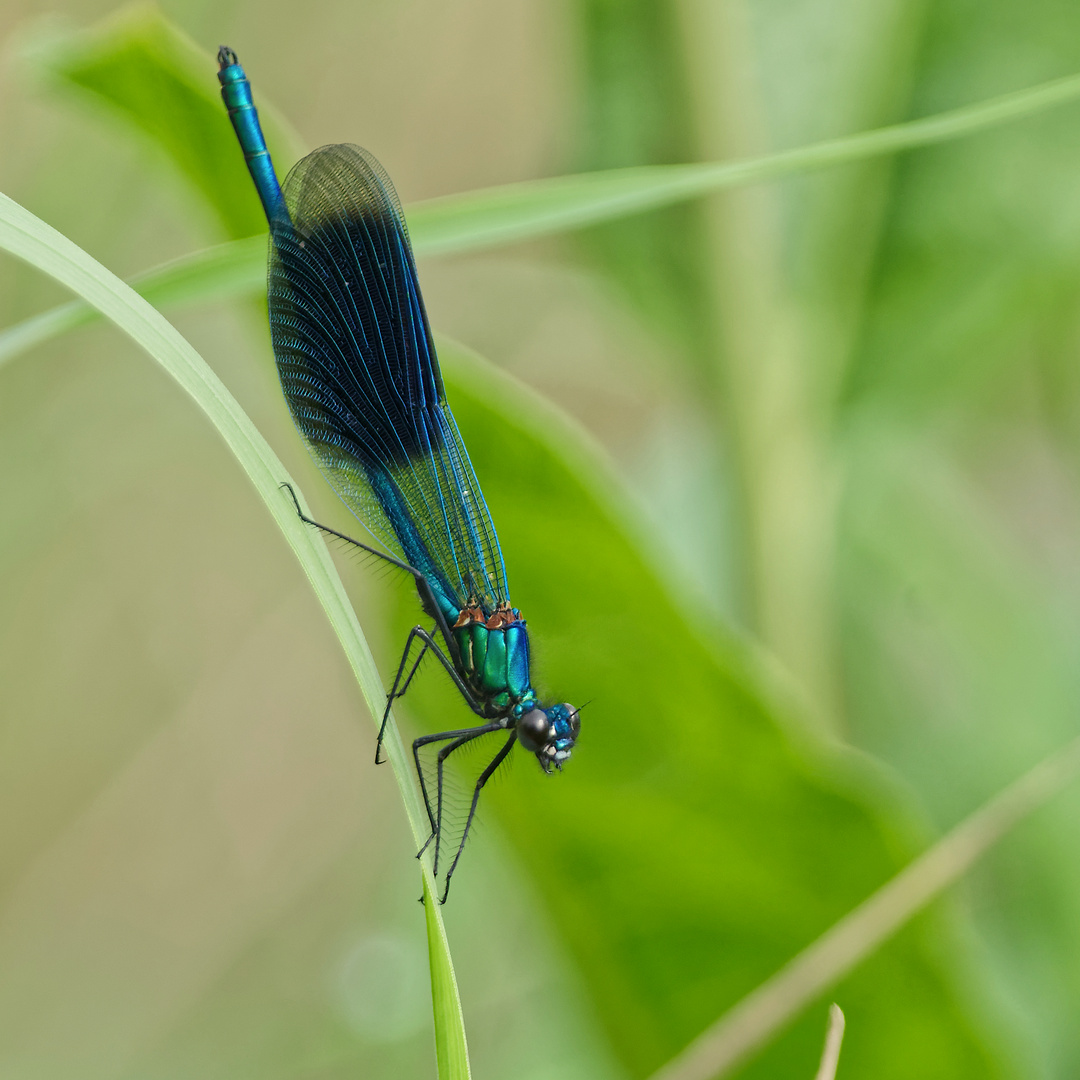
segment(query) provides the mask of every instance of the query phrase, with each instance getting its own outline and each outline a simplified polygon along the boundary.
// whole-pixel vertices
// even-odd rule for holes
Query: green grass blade
[[[439,1080],[470,1080],[471,1076],[461,1004],[443,922],[439,914],[439,907],[432,877],[425,865],[423,876],[423,895],[429,947],[430,972],[435,1028],[437,1066]]]
[[[168,262],[141,274],[129,282],[132,289],[149,302],[157,305],[191,303],[254,293],[265,289],[267,239],[265,234],[201,250]],[[0,333],[0,365],[39,344],[84,325],[95,322],[103,313],[84,300],[73,300],[19,322]]]
[[[418,252],[425,255],[455,253],[491,247],[591,225],[707,194],[729,187],[761,182],[951,140],[1035,113],[1080,98],[1080,75],[1074,75],[930,117],[818,143],[772,155],[739,161],[626,168],[509,185],[424,201],[409,208],[408,225]]]
[[[845,1028],[845,1018],[843,1012],[837,1004],[833,1003],[829,1008],[826,1038],[818,1071],[814,1080],[835,1080]]]
[[[154,307],[75,244],[6,196],[0,193],[0,246],[63,284],[125,332],[154,358],[198,404],[240,462],[298,559],[343,648],[373,717],[380,718],[385,700],[383,687],[365,638],[323,541],[299,520],[289,496],[280,486],[290,478],[279,460],[224,385],[194,349]],[[450,1025],[436,1032],[440,1058],[445,1054],[451,1070],[439,1076],[467,1077],[466,1043],[451,960],[438,904],[426,904],[433,980],[436,1025]],[[389,726],[386,747],[418,847],[428,836],[428,822],[396,726]],[[424,889],[428,892],[430,871],[424,866]]]
[[[931,117],[747,161],[626,168],[509,185],[415,203],[407,213],[413,244],[418,256],[465,253],[593,225],[705,195],[728,187],[765,181],[958,138],[1080,98],[1080,75],[1075,75]],[[210,248],[152,269],[131,283],[138,293],[157,304],[191,302],[262,289],[265,279],[265,236],[254,236]],[[0,365],[38,343],[98,318],[92,304],[78,311],[69,303],[0,332]]]

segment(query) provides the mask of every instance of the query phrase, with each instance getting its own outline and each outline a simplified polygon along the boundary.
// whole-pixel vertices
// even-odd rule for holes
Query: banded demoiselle
[[[487,735],[506,735],[476,781],[461,835],[446,872],[443,902],[473,821],[481,790],[518,742],[535,756],[546,773],[563,767],[579,734],[579,711],[568,704],[542,705],[531,683],[527,623],[510,600],[504,564],[493,523],[447,401],[402,209],[389,177],[371,154],[353,144],[326,145],[299,161],[280,187],[259,124],[247,76],[231,49],[222,46],[218,55],[221,92],[268,220],[270,230],[268,296],[271,337],[282,388],[297,427],[330,485],[383,549],[353,539],[299,514],[305,522],[375,555],[413,576],[422,608],[434,625],[412,627],[387,699],[375,754],[378,763],[391,705],[406,692],[425,654],[434,654],[481,723],[415,739],[412,751],[432,831],[425,847],[435,843],[435,870],[438,874],[444,827],[444,763],[456,751]],[[434,799],[421,760],[421,748],[437,745]]]

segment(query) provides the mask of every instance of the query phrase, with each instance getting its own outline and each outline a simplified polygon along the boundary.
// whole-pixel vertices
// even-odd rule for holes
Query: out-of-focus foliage
[[[205,80],[206,54],[183,34],[162,19],[154,6],[138,6],[124,9],[90,33],[53,40],[38,51],[37,61],[61,86],[74,87],[91,95],[93,100],[114,109],[165,152],[188,182],[193,183],[230,237],[246,237],[262,231],[265,219],[243,160],[232,153],[235,136],[224,112],[216,81]],[[259,112],[272,153],[282,153],[295,148],[295,138],[285,131],[271,109],[264,108]]]
[[[468,389],[458,384],[454,402],[497,517],[504,520],[518,598],[537,624],[550,626],[541,654],[549,680],[575,701],[591,693],[605,704],[573,788],[561,789],[531,773],[490,800],[502,812],[504,830],[544,894],[566,948],[574,955],[611,1042],[634,1076],[653,1071],[718,1014],[894,871],[903,836],[865,805],[874,781],[808,750],[794,752],[742,662],[699,639],[625,535],[625,523],[597,503],[611,477],[595,478],[588,448],[538,402],[510,389],[498,395],[494,370],[474,366]],[[849,1056],[880,1071],[898,1055],[888,1036],[900,1014],[913,1026],[936,1032],[934,1053],[916,1062],[921,1071],[991,1068],[928,956],[935,934],[924,929],[918,938],[900,943],[853,980],[849,1009],[865,1035]],[[764,1070],[813,1058],[818,1017],[810,1017],[758,1065]],[[880,963],[903,967],[914,992],[892,996],[888,1016],[872,1005]],[[426,715],[453,714],[453,697],[421,710]],[[640,753],[658,730],[670,733],[647,756]],[[115,63],[125,64],[131,46],[125,38]],[[644,626],[634,615],[643,607],[653,616]],[[496,428],[504,433],[497,442],[483,434]],[[108,72],[108,53],[101,49],[100,67]]]
[[[1071,731],[1075,705],[1074,417],[1075,161],[1071,109],[1018,130],[772,188],[741,222],[692,207],[606,228],[587,246],[635,311],[545,251],[455,268],[468,297],[432,267],[434,315],[558,397],[609,439],[638,490],[667,508],[666,549],[620,500],[586,444],[543,404],[455,348],[444,348],[453,401],[501,532],[516,599],[530,617],[544,686],[588,706],[580,751],[563,777],[549,783],[521,761],[491,794],[447,913],[478,1075],[646,1075],[907,859],[915,829],[876,771],[818,746],[730,636],[710,625],[717,580],[747,594],[746,617],[791,668],[815,711],[893,764],[921,794],[937,825],[949,825]],[[7,818],[31,823],[6,837],[3,866],[12,883],[0,928],[0,1009],[13,1059],[25,1075],[173,1075],[418,1074],[431,1067],[415,947],[421,925],[400,812],[349,717],[357,708],[310,603],[280,590],[301,588],[217,449],[155,381],[97,331],[4,371],[3,456],[16,496],[2,548],[12,713]],[[1074,70],[1066,13],[996,1],[978,28],[953,5],[831,2],[755,5],[736,39],[759,96],[740,120],[702,98],[713,25],[704,4],[583,2],[559,31],[580,44],[584,159],[593,166],[676,160],[746,137],[768,150],[930,112]],[[850,1022],[842,1067],[853,1075],[1063,1076],[1074,1072],[1075,815],[1059,807],[1007,846],[970,890],[978,938],[956,912],[921,919],[836,991]],[[184,323],[300,471],[302,455],[257,378],[266,338],[214,311]],[[818,466],[795,477],[744,436],[774,363],[801,373],[784,400]],[[810,1074],[820,1041],[820,1009],[748,1066],[746,1075]],[[744,588],[751,567],[826,600],[792,619],[793,637],[773,641],[762,588]],[[264,58],[255,93],[285,105],[304,36],[299,30],[277,69]],[[816,506],[813,518],[754,516],[754,478]],[[410,708],[428,726],[462,710],[429,673]],[[701,524],[701,503],[721,504],[730,526],[687,546],[678,535]],[[739,283],[724,276],[730,241],[761,240]],[[226,32],[178,5],[169,12],[209,48]],[[817,701],[799,656],[827,657],[820,684],[841,690]],[[395,16],[372,12],[360,47],[369,58]],[[366,626],[385,618],[361,571],[357,601]],[[754,338],[774,312],[797,349]],[[526,302],[549,318],[524,342],[518,313]],[[763,379],[738,382],[738,346],[759,363]],[[655,572],[656,552],[696,554],[668,575]],[[320,43],[357,16],[328,9]],[[128,160],[127,186],[145,188],[155,176]],[[125,96],[97,53],[97,84]],[[340,121],[339,138],[366,141],[362,125]],[[800,654],[798,636],[814,633],[826,647]],[[689,603],[671,579],[695,582],[701,595]],[[739,309],[748,282],[761,309]],[[606,353],[595,339],[633,343]]]
[[[844,397],[842,443],[849,466],[839,574],[845,626],[851,731],[864,745],[894,762],[917,787],[938,823],[948,826],[1012,774],[1076,731],[1080,700],[1077,414],[1077,313],[1080,308],[1080,208],[1075,183],[1080,171],[1076,110],[898,162],[874,280]],[[972,899],[999,990],[1026,1029],[1033,1075],[1067,1076],[1080,1069],[1080,1031],[1075,1022],[1080,966],[1080,821],[1072,798],[1056,805],[992,860],[977,879]],[[915,110],[932,110],[947,100],[1002,90],[1080,65],[1080,11],[1048,2],[1021,7],[998,0],[982,8],[976,26],[963,17],[960,5],[934,6],[927,21],[912,103]]]
[[[618,4],[603,0],[581,0],[573,6],[582,49],[584,80],[581,104],[580,139],[576,164],[583,169],[606,169],[636,165],[669,164],[691,160],[694,156],[692,102],[685,69],[676,5],[639,0]],[[627,292],[638,312],[661,327],[690,356],[707,348],[711,335],[703,277],[700,206],[681,206],[582,234],[585,245]]]
[[[1022,126],[777,188],[774,211],[783,223],[778,317],[795,305],[803,361],[813,375],[802,406],[826,417],[819,438],[830,468],[811,498],[837,508],[826,553],[839,616],[836,656],[844,680],[840,721],[851,738],[891,762],[920,791],[939,826],[951,825],[1022,768],[1076,731],[1080,689],[1077,635],[1078,527],[1076,314],[1080,295],[1077,111],[1073,107]],[[1075,70],[1080,61],[1075,11],[1052,3],[1025,5],[999,0],[973,10],[958,1],[930,6],[840,3],[748,5],[760,136],[771,150],[958,105]],[[1075,1011],[1079,990],[1075,798],[1044,814],[978,873],[970,895],[993,993],[1025,1032],[1023,1075],[1070,1076],[1080,1060]],[[792,529],[786,545],[793,553],[807,537]],[[603,72],[595,67],[596,94],[604,99]]]
[[[582,974],[613,1045],[632,1076],[647,1076],[719,1015],[898,869],[897,855],[906,849],[903,812],[881,796],[879,779],[854,762],[790,741],[760,679],[733,644],[704,639],[640,555],[600,492],[610,487],[571,432],[526,396],[444,347],[455,411],[500,529],[517,602],[536,626],[551,628],[538,638],[537,663],[545,686],[572,701],[594,700],[584,714],[580,754],[555,784],[522,761],[491,797],[505,834],[529,870]],[[926,1077],[996,1072],[970,1005],[942,977],[939,961],[954,950],[948,931],[930,920],[891,944],[835,992],[846,1002],[853,1037],[845,1049],[845,1067],[877,1076],[902,1075],[901,1060]],[[746,1071],[745,1076],[774,1076],[812,1060],[821,1036],[821,1010],[815,1010]],[[454,709],[452,697],[418,693],[420,716],[445,716]],[[557,455],[535,436],[539,429],[561,449]],[[924,1038],[910,1046],[906,1032],[915,1030]],[[505,433],[499,441],[483,438],[492,429]]]

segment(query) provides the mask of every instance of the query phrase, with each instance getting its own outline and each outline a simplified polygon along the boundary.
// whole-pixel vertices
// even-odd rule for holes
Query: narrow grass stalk
[[[930,117],[752,159],[691,164],[626,168],[513,184],[413,203],[406,216],[417,255],[460,254],[573,230],[709,194],[730,187],[758,183],[959,138],[1080,99],[1080,75],[1074,75]],[[131,283],[138,293],[157,304],[212,299],[260,289],[265,279],[265,238],[260,236],[223,244],[152,269]],[[31,346],[98,317],[96,308],[78,302],[53,309],[0,333],[0,365]]]
[[[194,349],[155,308],[75,244],[6,196],[0,193],[0,247],[61,282],[124,331],[158,362],[196,402],[234,453],[296,555],[346,654],[372,717],[380,720],[386,696],[368,646],[323,540],[299,520],[289,495],[280,486],[290,479],[280,461],[224,385]],[[432,986],[436,1023],[454,1025],[460,1030],[437,1032],[437,1045],[448,1048],[440,1058],[440,1080],[461,1080],[469,1075],[460,1002],[439,905],[428,902],[426,914],[433,975],[439,973]],[[385,744],[418,847],[428,836],[428,820],[395,724],[389,725]],[[432,892],[430,866],[422,863],[425,894]]]
[[[716,1021],[711,1027],[654,1075],[651,1080],[713,1080],[724,1075],[757,1050],[830,986],[839,981],[943,890],[956,881],[1013,826],[1043,804],[1080,773],[1080,737],[1043,761],[968,817],[923,854]]]
[[[818,1070],[815,1076],[815,1080],[835,1080],[836,1073],[845,1029],[845,1016],[837,1004],[833,1002],[830,1006],[828,1016],[828,1026],[822,1055]]]
[[[435,1039],[438,1077],[442,1080],[471,1080],[463,1017],[444,925],[439,914],[439,906],[433,880],[425,864],[423,893],[429,949],[430,974],[435,1022]]]

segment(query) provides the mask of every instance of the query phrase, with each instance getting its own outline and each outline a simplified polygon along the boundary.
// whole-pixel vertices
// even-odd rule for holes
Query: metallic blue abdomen
[[[243,69],[230,49],[221,47],[218,58],[221,68],[218,75],[223,97],[268,221],[287,219],[283,196],[268,152],[253,101],[249,82]]]

